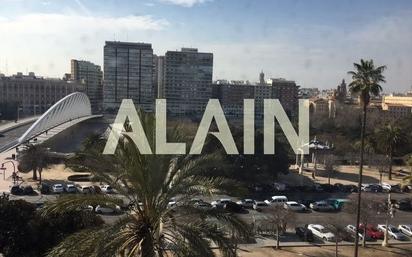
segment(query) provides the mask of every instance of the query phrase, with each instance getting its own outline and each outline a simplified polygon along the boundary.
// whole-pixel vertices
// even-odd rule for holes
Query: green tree
[[[365,132],[367,117],[367,107],[370,101],[371,95],[378,96],[382,90],[380,83],[386,82],[383,73],[387,66],[381,66],[375,67],[373,60],[365,60],[361,59],[359,63],[354,63],[355,71],[349,71],[348,74],[352,76],[352,81],[349,85],[349,89],[353,95],[359,95],[360,103],[362,110],[361,142],[359,177],[358,184],[358,188],[360,189],[362,184],[362,175],[363,171],[365,136]],[[359,226],[361,202],[361,189],[358,193],[357,207],[356,224],[357,231],[359,231]],[[356,233],[355,242],[355,249],[354,256],[357,257],[358,255],[358,246],[359,238],[358,233]]]
[[[378,144],[383,151],[384,151],[388,158],[389,164],[389,168],[388,175],[390,181],[392,178],[392,170],[393,156],[398,147],[405,143],[407,140],[405,134],[400,127],[392,125],[393,124],[388,124],[380,128],[379,128],[377,132]]]
[[[101,228],[83,230],[67,238],[56,247],[49,252],[48,256],[58,257],[71,256],[97,256],[101,257],[110,256],[164,256],[170,252],[178,256],[216,256],[211,249],[211,242],[218,246],[223,256],[236,256],[235,241],[229,236],[235,234],[239,238],[248,238],[250,228],[236,217],[215,209],[206,209],[196,208],[191,202],[191,198],[222,192],[228,187],[233,187],[233,181],[219,177],[204,176],[205,172],[212,167],[221,165],[219,154],[191,155],[142,155],[129,136],[123,133],[114,155],[102,155],[104,140],[93,147],[78,153],[74,161],[70,162],[71,167],[78,165],[92,172],[96,180],[109,184],[121,195],[127,200],[129,208],[124,217],[114,224],[107,225]],[[102,195],[73,195],[62,197],[47,205],[43,213],[46,216],[68,210],[80,208],[85,205],[110,204],[119,204],[119,198]],[[152,149],[154,149],[154,135],[155,122],[153,116],[140,113],[142,123]],[[183,141],[177,129],[168,132],[168,141]],[[179,202],[174,206],[168,205],[172,198]]]
[[[33,173],[33,180],[39,179],[39,183],[43,182],[42,181],[42,171],[46,168],[52,164],[59,162],[59,158],[53,155],[46,147],[41,144],[28,144],[25,149],[20,152],[18,156],[19,163],[18,170],[25,173],[32,171]],[[39,174],[39,176],[36,175]]]

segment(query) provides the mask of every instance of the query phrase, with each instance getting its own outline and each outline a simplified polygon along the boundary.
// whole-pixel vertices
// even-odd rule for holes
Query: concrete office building
[[[103,107],[106,112],[116,112],[123,99],[132,99],[136,105],[141,107],[146,111],[153,111],[154,104],[153,69],[153,50],[151,44],[143,43],[135,43],[111,41],[106,41],[104,48],[104,75],[103,98]]]
[[[213,53],[202,53],[194,48],[182,48],[181,51],[168,51],[165,56],[164,96],[167,100],[167,104],[168,110],[172,115],[183,116],[187,115],[192,116],[202,115],[208,101],[211,98],[212,92],[213,58]]]
[[[71,81],[67,81],[60,79],[45,78],[36,76],[32,71],[28,75],[24,75],[21,73],[11,76],[0,76],[0,104],[14,105],[16,110],[15,115],[19,109],[19,117],[26,116],[38,115],[44,112],[60,99],[73,92],[85,92],[85,85]]]
[[[91,104],[92,112],[96,114],[102,112],[103,97],[102,78],[103,74],[100,66],[95,64],[88,61],[78,60],[73,59],[71,62],[71,69],[70,80],[72,80],[85,85],[85,92],[88,96],[90,100]]]

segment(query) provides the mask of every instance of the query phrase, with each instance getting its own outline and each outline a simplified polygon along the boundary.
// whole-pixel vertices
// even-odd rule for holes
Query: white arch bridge
[[[61,99],[52,106],[32,124],[24,134],[17,139],[5,145],[0,147],[0,152],[6,151],[25,143],[34,138],[52,129],[67,123],[70,123],[69,127],[85,120],[102,116],[100,115],[92,115],[90,101],[86,94],[79,92],[75,92],[68,95]]]

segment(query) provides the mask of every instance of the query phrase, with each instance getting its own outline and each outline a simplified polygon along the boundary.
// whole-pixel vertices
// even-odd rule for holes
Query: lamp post
[[[4,166],[5,164],[10,163],[13,165],[13,174],[17,173],[16,172],[16,167],[13,161],[7,161],[1,164],[1,168],[3,171],[3,176],[5,181],[5,177],[6,169]]]
[[[382,246],[385,247],[389,247],[388,236],[389,238],[388,234],[389,218],[393,218],[395,209],[394,211],[393,205],[391,199],[391,194],[389,191],[388,195],[387,210],[386,218],[386,222],[385,227],[386,227],[384,235],[384,239],[382,243]]]

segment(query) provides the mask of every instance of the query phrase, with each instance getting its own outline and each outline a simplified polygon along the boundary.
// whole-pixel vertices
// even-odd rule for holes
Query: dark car
[[[22,188],[18,185],[15,185],[11,187],[10,192],[11,194],[16,195],[22,195],[24,192]]]
[[[46,183],[43,183],[41,184],[39,189],[41,194],[50,194],[51,192],[51,187],[50,185]]]
[[[394,206],[396,209],[403,210],[407,211],[412,210],[412,206],[411,199],[407,198],[403,198],[405,199],[402,199],[398,201],[394,204]]]
[[[295,228],[296,234],[302,241],[310,242],[313,242],[314,240],[313,234],[312,231],[304,227],[297,227]]]
[[[374,192],[383,192],[383,189],[381,185],[377,184],[372,184],[371,187],[371,191]]]
[[[354,242],[355,240],[355,234],[349,232],[345,230],[339,232],[339,238],[344,241],[349,242]]]
[[[23,194],[26,195],[31,195],[35,194],[35,192],[32,187],[33,186],[28,185],[28,186],[23,187]]]
[[[234,213],[244,213],[245,211],[245,209],[241,208],[243,207],[234,202],[227,202],[223,207],[225,211],[231,212]]]
[[[335,192],[335,187],[333,185],[327,184],[322,184],[320,185],[323,191],[326,192],[330,193]]]

